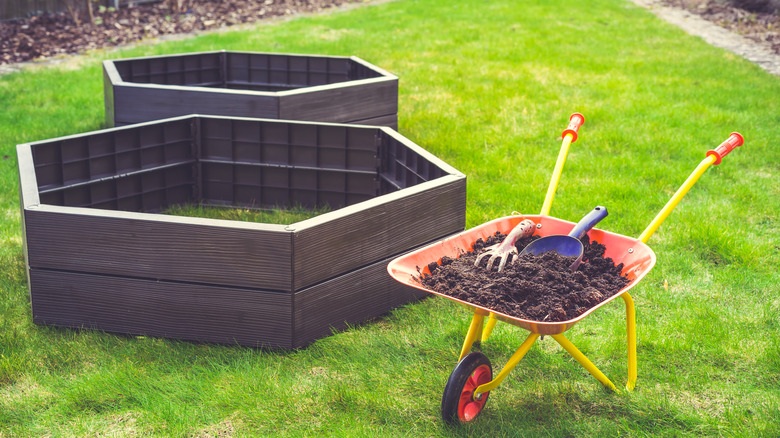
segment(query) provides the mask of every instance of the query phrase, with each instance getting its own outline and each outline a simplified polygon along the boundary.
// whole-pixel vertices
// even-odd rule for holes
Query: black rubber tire
[[[487,402],[489,392],[482,394],[479,400],[473,400],[473,390],[478,386],[492,380],[492,367],[488,358],[480,352],[473,352],[464,357],[455,367],[448,380],[443,393],[441,407],[441,413],[443,421],[448,424],[454,425],[473,421],[482,410]]]

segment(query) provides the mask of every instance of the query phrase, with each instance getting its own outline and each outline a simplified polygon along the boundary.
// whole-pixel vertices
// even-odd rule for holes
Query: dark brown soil
[[[621,276],[622,264],[616,266],[611,258],[604,258],[605,247],[601,244],[584,239],[585,252],[581,266],[574,272],[569,271],[572,260],[552,252],[536,256],[525,254],[513,264],[508,264],[501,273],[487,270],[482,266],[474,267],[475,258],[483,248],[502,241],[505,235],[498,233],[484,241],[480,238],[474,245],[474,251],[464,253],[457,259],[445,257],[438,266],[435,262],[428,266],[433,275],[422,274],[421,283],[429,289],[521,319],[546,322],[555,322],[571,320],[614,295],[630,282],[626,277]],[[520,251],[537,236],[518,239],[516,245]]]
[[[663,4],[686,10],[720,26],[754,41],[767,44],[775,54],[780,54],[780,13],[774,12],[769,8],[762,10],[750,11],[729,5],[722,1],[712,0],[661,0]]]
[[[314,12],[355,2],[359,0],[187,0],[187,9],[182,13],[176,13],[169,9],[168,2],[162,2],[125,7],[115,10],[94,10],[96,24],[91,24],[85,11],[81,12],[78,25],[68,13],[46,14],[23,19],[0,22],[0,64],[16,63],[81,52],[88,50],[122,45],[164,35],[188,33],[259,21],[267,18]]]

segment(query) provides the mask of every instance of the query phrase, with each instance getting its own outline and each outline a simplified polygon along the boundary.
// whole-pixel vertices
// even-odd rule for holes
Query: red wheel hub
[[[460,420],[464,422],[470,422],[480,413],[487,401],[489,393],[483,393],[478,400],[473,398],[474,390],[481,385],[492,381],[492,373],[488,365],[480,365],[468,379],[465,384],[462,390],[458,407],[458,415]]]

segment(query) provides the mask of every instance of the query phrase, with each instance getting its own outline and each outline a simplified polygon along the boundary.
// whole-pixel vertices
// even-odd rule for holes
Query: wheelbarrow
[[[442,420],[451,424],[472,422],[484,408],[491,391],[501,383],[541,336],[550,335],[592,375],[607,388],[617,392],[616,386],[581,352],[563,334],[592,313],[619,297],[624,301],[626,309],[627,333],[627,361],[628,373],[626,390],[633,391],[637,377],[635,307],[629,291],[648,274],[655,264],[657,255],[645,243],[705,171],[713,164],[719,164],[724,156],[744,142],[740,133],[733,133],[716,149],[708,151],[704,159],[638,238],[626,236],[594,228],[588,234],[591,240],[601,242],[606,248],[604,256],[612,258],[616,264],[623,263],[622,275],[631,281],[617,293],[573,319],[556,322],[547,322],[528,320],[501,313],[495,310],[470,303],[426,288],[417,280],[421,274],[431,274],[428,265],[433,262],[441,263],[442,257],[456,258],[465,251],[472,251],[475,241],[494,235],[497,230],[507,235],[521,220],[530,219],[537,224],[536,234],[542,237],[555,234],[566,234],[574,227],[574,223],[547,215],[569,145],[576,137],[576,127],[572,136],[571,125],[564,133],[564,139],[541,215],[514,215],[496,219],[394,259],[388,266],[388,273],[399,282],[457,302],[474,313],[456,365],[449,378],[442,397],[441,410]],[[530,331],[526,338],[498,374],[494,376],[491,363],[482,352],[470,352],[476,340],[486,341],[497,319]]]

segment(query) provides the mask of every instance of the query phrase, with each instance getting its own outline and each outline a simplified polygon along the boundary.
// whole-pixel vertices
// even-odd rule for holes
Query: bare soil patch
[[[190,8],[182,13],[176,13],[168,8],[168,2],[145,4],[114,10],[105,9],[94,11],[96,24],[92,24],[87,20],[77,25],[68,13],[38,15],[30,18],[0,22],[0,64],[20,63],[39,59],[79,53],[89,50],[123,45],[161,36],[211,30],[244,23],[251,23],[270,18],[289,16],[301,13],[314,13],[352,3],[359,0],[192,0]],[[81,21],[87,18],[83,11]]]
[[[755,42],[768,45],[775,54],[780,54],[780,15],[775,12],[753,12],[727,5],[711,0],[664,0],[660,3],[673,7],[683,9],[701,17],[722,27],[745,37]]]

